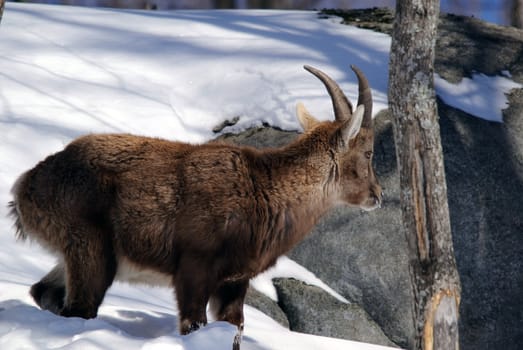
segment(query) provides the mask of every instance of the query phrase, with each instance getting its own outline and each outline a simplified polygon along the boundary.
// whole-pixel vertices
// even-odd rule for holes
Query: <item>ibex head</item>
[[[381,206],[382,196],[382,190],[376,178],[372,165],[374,137],[372,114],[372,96],[368,81],[362,72],[356,66],[350,66],[358,78],[359,90],[358,105],[354,114],[352,105],[336,82],[320,70],[307,65],[303,67],[322,81],[326,87],[332,100],[335,117],[335,124],[342,125],[339,129],[342,135],[336,139],[336,147],[339,151],[332,154],[336,163],[337,191],[337,202],[359,207],[365,210],[372,210]],[[306,132],[311,130],[321,123],[308,112],[300,102],[297,107],[298,118],[303,128]]]

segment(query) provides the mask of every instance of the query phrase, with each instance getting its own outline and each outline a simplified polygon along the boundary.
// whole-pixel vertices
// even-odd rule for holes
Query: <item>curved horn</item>
[[[372,107],[373,103],[372,100],[372,95],[370,87],[367,79],[363,73],[357,66],[351,65],[351,68],[355,73],[357,75],[359,88],[359,93],[357,105],[363,104],[365,109],[365,113],[364,114],[362,123],[362,127],[368,128],[372,127]]]
[[[305,69],[314,75],[323,82],[332,100],[334,110],[335,118],[338,121],[347,120],[352,114],[352,105],[343,92],[337,83],[324,73],[317,69],[307,65],[305,65],[304,68]]]

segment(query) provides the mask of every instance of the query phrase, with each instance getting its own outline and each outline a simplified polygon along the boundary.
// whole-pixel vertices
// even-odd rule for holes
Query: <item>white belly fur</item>
[[[115,280],[132,284],[143,284],[153,286],[172,287],[172,276],[150,269],[143,268],[125,258],[120,258],[118,261],[118,267]]]

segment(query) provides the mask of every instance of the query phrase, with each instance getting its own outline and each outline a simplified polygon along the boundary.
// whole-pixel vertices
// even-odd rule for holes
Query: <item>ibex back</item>
[[[62,151],[50,156],[22,175],[13,187],[12,214],[15,218],[18,237],[34,239],[58,257],[58,265],[30,289],[31,295],[40,307],[64,316],[95,317],[106,292],[114,280],[174,286],[179,309],[180,333],[186,334],[206,324],[206,305],[210,302],[210,309],[216,319],[227,321],[243,329],[243,303],[250,279],[275,264],[277,258],[288,251],[310,231],[324,213],[335,205],[346,204],[370,210],[380,206],[382,193],[372,167],[373,140],[372,99],[367,80],[361,71],[353,67],[359,82],[358,106],[353,115],[352,105],[335,82],[324,73],[312,67],[304,66],[325,84],[333,102],[335,121],[318,122],[300,103],[297,108],[298,118],[305,132],[290,144],[281,148],[264,150],[216,143],[193,145],[125,134],[93,134],[76,139]],[[239,348],[239,336],[234,345]]]

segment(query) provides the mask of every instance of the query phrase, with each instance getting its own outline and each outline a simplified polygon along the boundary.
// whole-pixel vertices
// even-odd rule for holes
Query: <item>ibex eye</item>
[[[365,151],[365,156],[367,159],[371,159],[371,158],[373,154],[373,152],[371,151],[367,151],[366,153]]]

